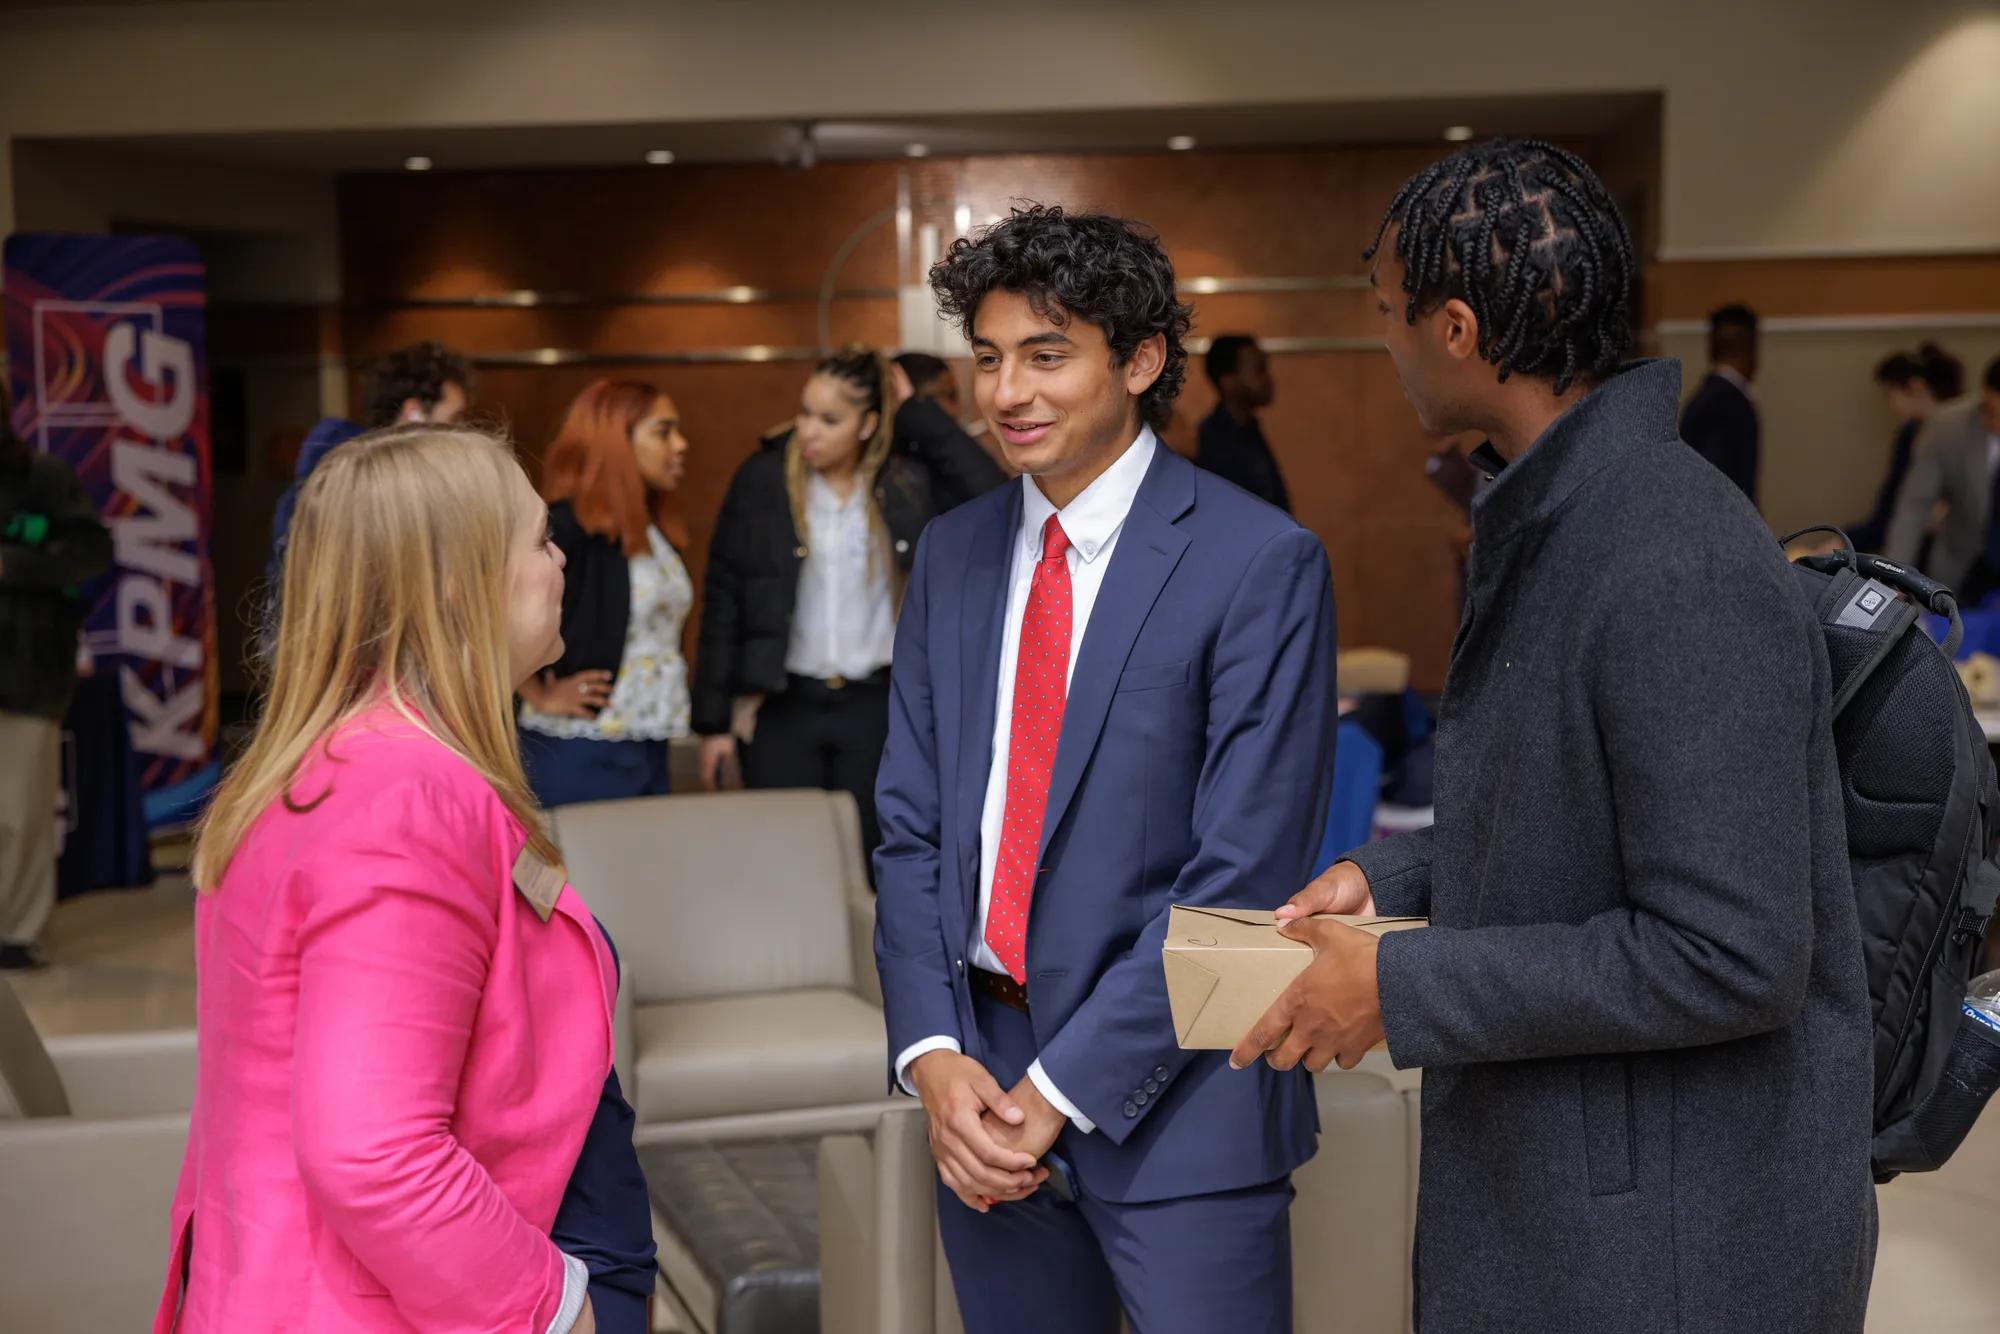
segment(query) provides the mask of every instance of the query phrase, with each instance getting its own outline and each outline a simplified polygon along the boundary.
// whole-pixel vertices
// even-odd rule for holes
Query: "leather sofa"
[[[1296,1329],[1302,1334],[1400,1334],[1411,1326],[1409,1259],[1415,1208],[1415,1074],[1390,1071],[1384,1058],[1371,1056],[1361,1069],[1317,1077],[1322,1131],[1319,1154],[1293,1178],[1298,1195],[1292,1215]],[[822,1334],[961,1334],[961,1325],[936,1230],[934,1175],[922,1111],[912,1103],[886,1113],[865,1132],[830,1136],[822,1141],[819,1162],[820,1309]]]
[[[0,1329],[44,1334],[149,1328],[163,1283],[170,1206],[186,1141],[196,1073],[194,1031],[180,1030],[40,1039],[10,986],[0,981]]]
[[[573,884],[608,930],[621,956],[622,974],[616,1025],[619,1073],[641,1127],[837,1107],[873,1107],[887,1099],[886,1034],[872,949],[874,905],[863,866],[856,809],[847,794],[811,790],[682,795],[567,806],[554,813],[554,828]]]

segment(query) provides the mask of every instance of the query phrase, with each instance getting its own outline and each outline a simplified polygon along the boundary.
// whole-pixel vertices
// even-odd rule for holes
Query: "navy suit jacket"
[[[1683,439],[1727,476],[1756,505],[1760,455],[1760,423],[1756,407],[1740,388],[1722,375],[1709,373],[1689,401],[1682,417],[1680,432]]]
[[[1068,1127],[1060,1147],[1094,1195],[1133,1204],[1236,1189],[1279,1179],[1312,1155],[1318,1129],[1310,1081],[1302,1072],[1229,1071],[1224,1054],[1180,1051],[1172,1027],[1161,957],[1169,906],[1176,903],[1275,908],[1307,881],[1329,794],[1336,723],[1333,598],[1324,547],[1286,516],[1161,446],[1120,534],[1075,663],[1053,772],[1027,944],[1027,986],[1040,1059],[1053,1084],[1098,1126],[1089,1136]],[[948,1035],[981,1058],[965,962],[977,912],[981,816],[991,761],[1003,616],[1022,507],[1021,486],[1007,485],[937,519],[924,531],[902,610],[894,659],[890,728],[879,776],[878,953],[892,1057],[929,1036]]]

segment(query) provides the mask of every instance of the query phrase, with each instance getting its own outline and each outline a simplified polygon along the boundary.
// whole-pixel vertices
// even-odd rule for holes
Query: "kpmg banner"
[[[87,589],[86,643],[101,673],[115,670],[142,779],[147,820],[154,825],[179,821],[197,809],[216,779],[217,684],[210,547],[212,504],[208,389],[204,366],[205,269],[192,245],[169,238],[22,234],[6,238],[4,253],[5,329],[17,435],[69,461],[115,536],[113,571]]]

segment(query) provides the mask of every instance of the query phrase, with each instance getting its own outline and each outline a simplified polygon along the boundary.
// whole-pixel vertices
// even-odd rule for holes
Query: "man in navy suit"
[[[1734,303],[1711,312],[1708,340],[1711,369],[1685,407],[1681,422],[1681,435],[1686,442],[1727,476],[1756,505],[1761,449],[1759,414],[1751,386],[1757,374],[1759,358],[1759,324],[1757,314],[1746,306]]]
[[[896,1081],[926,1107],[939,1175],[940,1230],[970,1334],[1117,1330],[1121,1307],[1136,1332],[1291,1329],[1289,1176],[1316,1148],[1312,1085],[1298,1072],[1232,1077],[1221,1055],[1177,1048],[1160,957],[1171,903],[1275,908],[1309,869],[1331,776],[1335,716],[1334,611],[1325,549],[1285,515],[1160,446],[1155,434],[1184,378],[1189,314],[1156,237],[1126,220],[1031,206],[952,248],[930,277],[942,306],[972,340],[976,402],[1021,478],[932,522],[909,579],[895,650],[890,730],[879,779],[879,960]]]

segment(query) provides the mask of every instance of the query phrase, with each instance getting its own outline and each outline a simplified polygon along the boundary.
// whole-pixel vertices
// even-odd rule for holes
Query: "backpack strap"
[[[1913,602],[1899,595],[1896,589],[1876,579],[1864,577],[1851,568],[1841,567],[1829,572],[1821,570],[1828,578],[1815,601],[1815,612],[1823,627],[1863,631],[1870,636],[1868,652],[1847,660],[1845,673],[1834,680],[1830,714],[1837,719],[1906,633],[1919,625],[1922,612]]]

